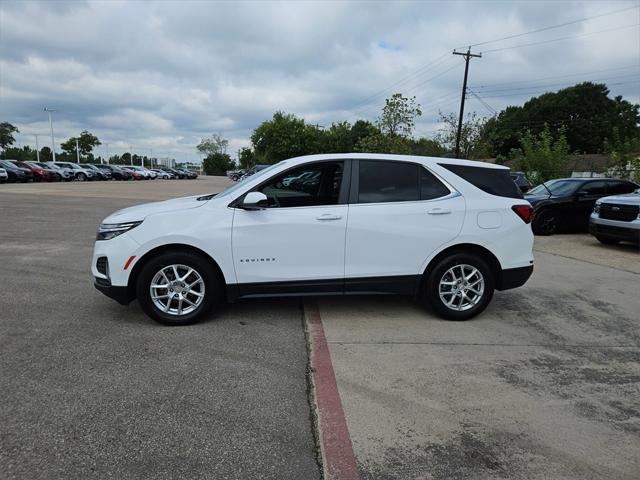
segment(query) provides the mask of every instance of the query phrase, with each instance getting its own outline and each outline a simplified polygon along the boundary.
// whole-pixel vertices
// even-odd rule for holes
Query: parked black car
[[[100,169],[104,171],[110,172],[112,178],[116,180],[131,180],[131,174],[123,169],[116,165],[102,164],[96,164],[95,166]]]
[[[11,161],[5,160],[0,160],[0,166],[5,169],[8,175],[8,183],[21,182],[26,183],[34,180],[34,176],[30,169],[19,167]]]
[[[640,187],[634,183],[626,180],[599,178],[565,178],[550,180],[530,190],[524,198],[534,207],[535,214],[532,224],[533,234],[542,235],[550,235],[557,232],[564,232],[587,231],[589,218],[596,201],[600,198],[611,195],[630,193]]]
[[[195,179],[199,176],[198,175],[197,173],[190,170],[185,169],[181,168],[177,168],[173,170],[176,170],[184,174],[184,178],[191,179]]]
[[[532,187],[533,189],[533,184],[528,180],[524,172],[510,172],[510,175],[513,180],[521,191],[523,193],[527,193]]]
[[[177,169],[167,168],[169,167],[164,167],[159,169],[174,175],[179,179],[183,179],[187,178],[187,174],[181,170]]]

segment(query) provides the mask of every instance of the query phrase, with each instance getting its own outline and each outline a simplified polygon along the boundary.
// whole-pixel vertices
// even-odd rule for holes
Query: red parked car
[[[133,180],[144,180],[145,178],[143,174],[139,171],[125,166],[120,167],[127,172],[130,173]]]
[[[13,160],[11,162],[17,166],[23,168],[29,169],[33,174],[34,183],[35,182],[47,181],[45,182],[59,181],[60,177],[54,170],[50,169],[46,169],[32,162],[24,162]]]

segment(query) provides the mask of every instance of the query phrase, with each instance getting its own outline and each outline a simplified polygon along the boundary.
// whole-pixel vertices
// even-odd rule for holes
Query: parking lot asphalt
[[[411,300],[391,297],[322,299],[318,303],[357,464],[363,479],[466,479],[489,478],[638,479],[640,467],[640,275],[557,255],[536,252],[536,271],[528,284],[520,289],[497,293],[484,315],[467,322],[447,322],[432,316]]]
[[[0,186],[0,366],[0,462],[3,478],[196,478],[235,479],[253,478],[320,479],[311,422],[312,413],[306,383],[307,358],[301,301],[295,299],[245,301],[221,308],[203,323],[185,328],[164,328],[147,319],[135,302],[124,308],[94,290],[88,267],[96,226],[112,210],[147,201],[218,191],[230,182],[224,178],[175,181],[7,185]],[[640,468],[640,312],[638,249],[630,246],[604,247],[586,235],[537,237],[535,274],[525,288],[497,293],[485,314],[469,322],[446,322],[435,317],[410,299],[389,297],[321,298],[314,302],[327,352],[319,361],[337,389],[325,396],[324,405],[342,407],[344,424],[326,422],[334,431],[320,432],[320,437],[345,446],[355,456],[350,478],[378,479],[575,478],[635,479]],[[348,454],[337,465],[348,469]]]
[[[206,178],[193,181],[113,182],[98,184],[2,185],[0,193],[0,291],[3,299],[0,308],[0,462],[3,478],[37,479],[74,478],[117,478],[313,479],[320,477],[312,431],[306,381],[307,357],[300,301],[296,300],[245,301],[220,310],[204,323],[184,328],[160,327],[145,316],[136,303],[124,308],[94,290],[89,266],[96,228],[101,219],[112,211],[146,200],[217,191],[228,180]]]

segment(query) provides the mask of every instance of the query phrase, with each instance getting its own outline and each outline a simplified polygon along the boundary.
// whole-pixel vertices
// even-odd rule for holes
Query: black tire
[[[78,181],[85,181],[87,180],[87,176],[83,173],[81,172],[77,174],[76,179]]]
[[[535,235],[553,235],[557,230],[557,221],[553,212],[547,209],[535,214],[532,224],[532,230]]]
[[[221,302],[223,284],[217,271],[209,260],[195,253],[174,251],[161,254],[149,260],[143,267],[138,277],[136,287],[137,298],[143,310],[149,317],[162,324],[172,326],[181,326],[193,324],[201,320],[211,309],[215,305]],[[193,268],[202,279],[204,283],[204,296],[199,304],[193,311],[179,316],[175,314],[165,313],[156,306],[152,300],[150,290],[151,282],[156,274],[164,268],[175,264]]]
[[[600,236],[596,236],[596,239],[601,243],[607,245],[614,245],[620,243],[620,241],[616,239],[609,238]]]
[[[429,270],[424,280],[422,296],[423,302],[439,316],[449,320],[461,321],[470,319],[481,313],[489,304],[493,296],[495,285],[494,273],[483,259],[473,254],[458,253],[445,257]],[[481,274],[484,285],[481,295],[470,294],[475,298],[479,297],[475,304],[464,310],[457,310],[448,306],[440,295],[440,281],[448,277],[450,269],[462,265],[473,267]],[[465,271],[470,273],[470,269]],[[479,279],[475,277],[471,280]]]

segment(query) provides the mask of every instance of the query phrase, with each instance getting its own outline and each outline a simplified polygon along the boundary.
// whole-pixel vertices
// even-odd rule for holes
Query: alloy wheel
[[[150,286],[150,296],[153,303],[160,311],[170,315],[179,316],[186,315],[197,309],[203,301],[205,293],[205,284],[202,276],[193,268],[186,265],[178,264],[173,264],[162,268],[156,273],[152,279]]]
[[[484,293],[485,283],[483,275],[476,267],[466,264],[460,264],[452,267],[447,270],[442,277],[439,282],[438,292],[441,300],[445,306],[453,310],[460,311],[465,311],[470,309],[477,305],[481,300]]]

